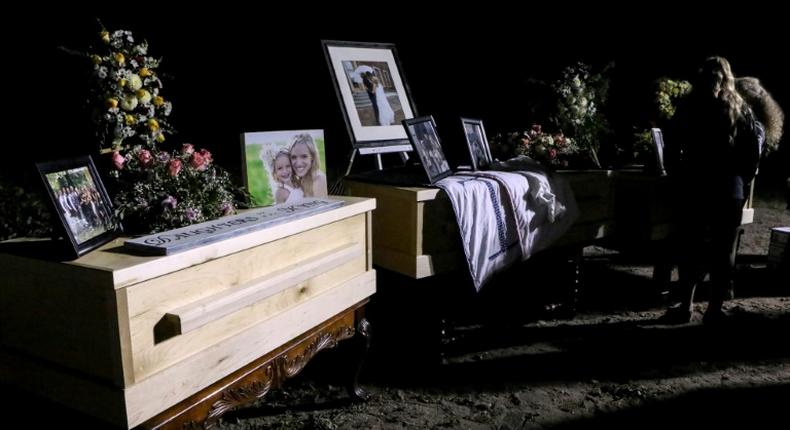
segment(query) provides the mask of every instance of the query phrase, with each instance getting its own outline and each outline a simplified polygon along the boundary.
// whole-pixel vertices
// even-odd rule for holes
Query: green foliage
[[[658,80],[655,93],[655,101],[660,119],[665,120],[671,119],[675,114],[677,102],[690,93],[692,86],[688,81],[680,80],[674,80],[667,78],[662,78]]]
[[[44,200],[46,196],[36,193],[32,193],[18,186],[10,184],[0,177],[0,241],[20,237],[46,237],[52,234],[52,220],[51,213],[47,206],[48,202]]]

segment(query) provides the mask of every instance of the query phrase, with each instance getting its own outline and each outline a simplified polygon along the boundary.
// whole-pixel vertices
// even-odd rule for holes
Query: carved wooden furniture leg
[[[361,311],[367,299],[333,317],[322,324],[266,355],[258,359],[144,423],[138,428],[150,430],[191,429],[209,429],[216,426],[221,416],[230,410],[246,406],[265,396],[271,389],[281,386],[285,380],[298,374],[319,351],[336,346],[339,341],[354,336],[355,314]],[[358,326],[360,331],[368,329],[367,321],[362,319]]]
[[[370,347],[371,337],[370,322],[364,317],[363,308],[357,309],[357,319],[356,334],[353,340],[355,342],[354,349],[357,356],[352,371],[351,378],[347,386],[348,393],[354,401],[366,401],[370,399],[370,395],[358,384],[358,379],[361,372]]]

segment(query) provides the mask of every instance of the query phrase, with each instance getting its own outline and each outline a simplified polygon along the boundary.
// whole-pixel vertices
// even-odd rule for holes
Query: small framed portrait
[[[652,128],[651,132],[653,143],[653,148],[655,155],[655,165],[656,173],[660,176],[666,176],[667,174],[665,169],[664,160],[664,148],[663,133],[660,128]]]
[[[244,183],[251,196],[253,205],[257,207],[283,203],[291,204],[296,203],[307,197],[324,197],[328,195],[327,184],[325,148],[323,130],[300,130],[253,132],[241,134]]]
[[[486,136],[482,120],[477,119],[461,118],[462,127],[467,145],[470,155],[473,170],[483,170],[488,168],[492,162],[492,158],[489,145]]]
[[[404,119],[403,124],[410,141],[422,164],[428,177],[429,183],[433,184],[437,181],[452,174],[452,172],[442,149],[439,137],[435,126],[435,122],[432,116],[424,116],[411,119]]]
[[[402,75],[402,68],[398,59],[394,44],[338,41],[323,40],[322,44],[350,137],[353,145],[362,153],[399,152],[411,150],[408,139],[401,125],[402,120],[412,118],[417,115],[408,86]]]
[[[111,201],[103,185],[92,160],[89,156],[70,159],[38,163],[36,165],[52,202],[52,206],[62,224],[64,236],[72,246],[75,258],[115,238],[120,231],[120,226],[115,219]]]

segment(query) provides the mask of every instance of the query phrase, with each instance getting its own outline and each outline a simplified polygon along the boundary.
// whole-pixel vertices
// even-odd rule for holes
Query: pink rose
[[[204,171],[207,167],[207,161],[201,153],[197,152],[193,152],[190,161],[190,165],[194,168],[199,171]]]
[[[213,160],[212,154],[207,150],[206,149],[202,149],[201,148],[200,153],[203,157],[206,163],[207,164],[212,162]]]
[[[148,167],[152,164],[153,160],[153,157],[149,150],[144,149],[139,151],[138,156],[138,160],[141,164],[144,167]]]
[[[182,152],[187,155],[190,155],[194,153],[194,149],[193,145],[189,143],[186,143],[182,145]]]
[[[171,159],[168,164],[168,171],[170,175],[170,176],[175,177],[178,175],[182,167],[182,163],[180,159]]]
[[[559,132],[559,134],[554,135],[554,140],[556,145],[560,147],[562,147],[566,146],[566,140],[563,134]]]
[[[555,148],[551,148],[548,152],[548,158],[551,159],[555,159],[557,156],[557,151]]]
[[[114,151],[111,156],[111,159],[115,168],[118,170],[122,170],[123,167],[125,162],[125,158],[121,155],[119,151]]]

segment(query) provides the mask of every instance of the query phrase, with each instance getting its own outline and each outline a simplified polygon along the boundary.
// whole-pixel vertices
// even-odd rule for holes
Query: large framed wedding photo
[[[407,137],[401,123],[403,119],[411,119],[417,115],[408,86],[402,75],[402,68],[398,59],[394,44],[323,40],[322,44],[353,147],[363,153],[400,152],[411,150]]]
[[[88,252],[115,238],[120,230],[120,226],[115,220],[111,201],[102,183],[92,159],[88,156],[69,159],[37,163],[36,165],[52,203],[52,207],[60,220],[64,236],[70,244],[75,258]]]
[[[404,119],[403,124],[411,143],[418,155],[428,177],[429,182],[432,186],[436,181],[453,174],[443,152],[438,134],[435,127],[435,122],[432,116],[424,116],[411,119]]]
[[[253,207],[266,206],[283,203],[290,204],[296,203],[307,197],[324,197],[328,195],[327,184],[325,147],[323,130],[298,130],[255,132],[243,133],[242,142],[243,176],[245,185],[251,196]]]
[[[488,168],[492,162],[492,158],[489,145],[486,136],[482,120],[477,119],[461,118],[461,121],[467,146],[470,154],[473,170],[483,170]]]

